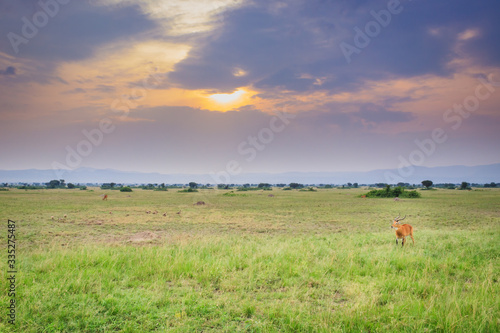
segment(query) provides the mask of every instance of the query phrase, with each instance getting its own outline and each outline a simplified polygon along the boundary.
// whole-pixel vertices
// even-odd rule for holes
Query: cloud
[[[16,73],[16,68],[12,66],[8,66],[5,70],[1,70],[0,68],[0,75],[11,76],[15,75]]]
[[[112,93],[116,91],[116,87],[110,85],[106,85],[100,84],[102,85],[97,85],[95,89],[93,90],[98,91],[104,93]]]
[[[236,9],[227,13],[224,23],[210,38],[202,40],[192,49],[187,58],[177,64],[169,76],[172,82],[187,89],[214,89],[223,92],[233,91],[239,87],[251,85],[262,90],[276,88],[300,92],[321,90],[344,91],[354,91],[367,80],[382,80],[398,77],[405,78],[426,75],[450,76],[454,71],[448,64],[455,56],[468,57],[481,64],[498,64],[500,60],[500,46],[496,41],[500,26],[494,14],[500,9],[500,3],[490,0],[478,4],[465,1],[413,2],[401,1],[401,14],[392,15],[390,23],[381,29],[378,35],[370,39],[369,45],[352,56],[352,62],[348,64],[339,46],[343,41],[354,45],[355,28],[365,29],[368,22],[375,21],[370,11],[379,12],[387,9],[387,1],[330,2],[297,0],[272,6],[264,1],[254,1],[253,5]],[[463,55],[456,55],[455,49],[459,34],[465,43]],[[245,72],[245,76],[233,75],[239,68]],[[441,31],[434,34],[429,31]],[[449,12],[451,6],[455,9]]]
[[[359,111],[352,113],[352,115],[368,122],[376,124],[381,123],[398,123],[407,122],[415,119],[415,115],[410,112],[395,111],[391,111],[381,106],[369,103],[361,106]]]
[[[38,3],[33,2],[29,4],[17,1],[9,4],[6,11],[0,11],[0,31],[11,32],[27,39],[27,42],[18,45],[19,52],[16,54],[13,47],[8,38],[0,38],[0,51],[15,56],[53,62],[60,60],[79,60],[87,58],[93,55],[95,50],[108,42],[124,39],[132,40],[135,36],[155,28],[157,24],[147,18],[137,6],[105,7],[90,6],[86,1],[73,1],[66,5],[61,5],[54,17],[49,17],[46,24],[38,27],[33,24],[33,17],[38,13],[45,13]],[[37,32],[32,32],[25,38],[25,32],[29,30],[27,22],[28,20]]]
[[[64,91],[63,94],[77,94],[86,93],[86,90],[81,88],[75,88],[75,89]]]

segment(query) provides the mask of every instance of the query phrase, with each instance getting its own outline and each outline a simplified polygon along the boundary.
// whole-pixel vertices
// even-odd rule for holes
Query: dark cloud
[[[389,122],[394,123],[407,122],[415,119],[415,115],[409,112],[395,111],[391,111],[381,106],[370,103],[361,106],[359,111],[352,113],[352,115],[368,122],[377,124],[380,123],[385,123]]]
[[[77,88],[69,90],[63,92],[63,94],[75,94],[86,93],[86,90],[81,88]]]
[[[189,89],[214,89],[227,92],[241,86],[252,85],[261,89],[269,89],[275,87],[301,92],[321,89],[334,90],[355,90],[362,81],[415,76],[427,74],[445,76],[453,74],[449,61],[456,57],[467,57],[483,65],[498,65],[500,61],[500,44],[496,42],[500,27],[496,15],[500,10],[499,1],[487,0],[477,3],[463,0],[455,1],[401,1],[399,14],[391,15],[390,23],[371,39],[367,47],[359,47],[360,54],[353,53],[349,65],[340,47],[341,41],[355,46],[355,26],[364,31],[367,23],[376,21],[371,11],[379,12],[387,9],[388,1],[302,1],[298,0],[274,7],[263,1],[256,1],[254,5],[241,8],[226,14],[225,24],[212,37],[197,44],[186,59],[179,63],[169,75],[170,81]],[[471,27],[481,32],[478,36],[462,43],[462,54],[457,54],[458,35]],[[235,67],[243,69],[247,74],[243,76],[233,76]]]
[[[125,6],[101,7],[92,6],[83,1],[72,1],[68,4],[59,6],[58,10],[50,9],[56,14],[51,17],[45,14],[37,1],[9,1],[7,5],[3,5],[5,10],[0,12],[0,31],[4,32],[0,41],[0,51],[15,56],[52,62],[60,60],[77,60],[84,59],[92,55],[95,49],[108,42],[118,40],[133,40],[138,34],[154,28],[155,24],[142,14],[139,8],[134,6],[124,7]],[[15,52],[7,35],[13,33],[27,40],[27,43],[18,44],[19,53]],[[27,25],[26,20],[32,24],[37,18],[43,23],[42,17],[48,17],[46,24],[39,27],[33,25],[36,31],[24,27],[24,32],[29,32],[34,36],[23,34],[23,27]]]
[[[5,70],[1,70],[0,68],[0,75],[11,76],[15,75],[16,74],[16,70],[15,67],[11,66],[8,66]]]
[[[344,131],[357,131],[367,133],[383,124],[393,124],[409,122],[415,120],[416,116],[412,112],[393,111],[381,105],[370,103],[358,104],[360,103],[328,103],[321,106],[315,111],[300,113],[297,117],[297,121],[301,126],[305,126],[309,128],[315,128],[319,131],[335,128],[340,132],[347,133]]]
[[[105,93],[112,93],[116,91],[116,87],[109,85],[101,85],[103,84],[99,85],[93,90]]]

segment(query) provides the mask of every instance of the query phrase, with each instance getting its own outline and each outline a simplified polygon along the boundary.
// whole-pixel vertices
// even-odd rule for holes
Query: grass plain
[[[139,190],[129,193],[94,190],[12,190],[0,193],[0,216],[5,223],[8,219],[16,220],[16,326],[8,323],[7,251],[3,251],[3,267],[0,273],[0,331],[42,332],[393,332],[500,332],[500,189],[422,191],[422,198],[401,200],[360,198],[367,189],[321,189],[316,192],[284,191],[276,189],[272,191],[229,192],[224,190],[202,190],[197,193],[164,192]],[[390,227],[393,218],[399,214],[408,215],[405,221],[414,227],[415,245],[396,246],[394,233]],[[3,223],[2,239],[7,243],[7,224]],[[109,201],[101,201],[101,193],[109,194]],[[198,201],[205,201],[207,205],[192,205]]]

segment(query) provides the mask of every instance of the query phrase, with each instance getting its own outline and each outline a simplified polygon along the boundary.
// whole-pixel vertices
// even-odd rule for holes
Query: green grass
[[[226,190],[201,190],[197,193],[158,192],[135,189],[132,193],[108,192],[109,201],[102,201],[100,195],[107,192],[94,188],[94,192],[75,190],[14,190],[0,193],[1,219],[14,219],[17,225],[17,332],[30,332],[296,332],[500,332],[500,190],[464,191],[447,190],[425,191],[420,199],[372,199],[358,197],[367,190],[320,189],[316,192],[286,191],[252,191],[236,195],[225,195]],[[391,228],[392,218],[400,214],[407,215],[406,222],[414,227],[415,245],[397,246]],[[5,310],[7,301],[6,250],[0,277],[0,302]],[[0,332],[13,331],[4,311],[0,316]],[[207,202],[204,206],[192,205],[198,201]]]

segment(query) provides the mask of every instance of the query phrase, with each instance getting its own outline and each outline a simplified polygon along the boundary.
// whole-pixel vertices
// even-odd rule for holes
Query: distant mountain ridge
[[[409,170],[387,169],[362,172],[300,172],[270,173],[248,173],[232,176],[228,179],[222,177],[218,178],[208,174],[167,174],[132,172],[109,169],[79,168],[72,170],[59,170],[61,171],[32,169],[22,170],[0,170],[0,183],[24,182],[29,183],[44,183],[54,179],[65,179],[66,183],[102,183],[109,182],[135,184],[150,183],[183,184],[194,182],[205,184],[223,183],[238,184],[263,182],[272,184],[297,182],[304,184],[343,184],[356,182],[360,184],[391,183],[403,182],[413,184],[420,184],[422,180],[430,179],[435,183],[460,183],[464,181],[471,183],[500,183],[500,163],[487,165],[473,166],[418,167]]]

